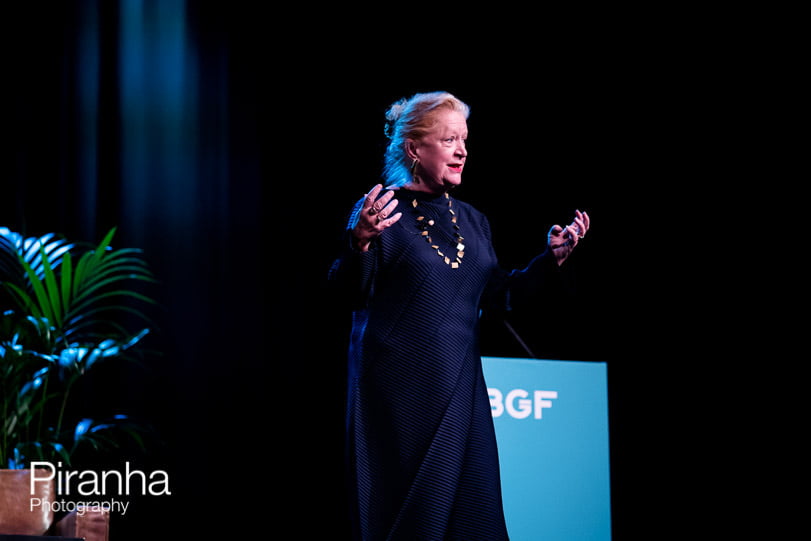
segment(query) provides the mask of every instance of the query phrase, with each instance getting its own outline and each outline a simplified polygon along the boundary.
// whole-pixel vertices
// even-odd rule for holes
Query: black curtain
[[[281,440],[272,427],[269,356],[263,267],[267,262],[262,234],[262,161],[257,130],[257,91],[252,79],[249,42],[241,39],[234,12],[208,3],[166,2],[71,2],[13,7],[6,23],[4,101],[7,111],[2,208],[2,225],[31,236],[53,231],[75,241],[98,242],[111,227],[117,228],[114,246],[140,248],[160,282],[151,292],[160,302],[153,315],[157,328],[149,337],[148,348],[160,354],[148,355],[143,365],[106,367],[83,402],[92,410],[124,412],[153,426],[156,436],[148,438],[148,452],[109,458],[103,464],[121,470],[125,459],[139,469],[168,471],[173,495],[160,497],[134,495],[129,513],[112,517],[114,539],[179,539],[187,532],[250,532],[241,523],[213,518],[240,512],[223,510],[246,496],[241,489],[254,486],[264,499],[270,476],[256,471]],[[270,442],[255,437],[270,434]]]
[[[347,196],[337,179],[325,180],[334,155],[325,152],[319,93],[330,93],[312,73],[302,77],[295,59],[281,48],[288,38],[270,31],[265,12],[252,5],[173,1],[91,1],[56,3],[43,13],[40,6],[13,6],[2,50],[7,76],[2,94],[8,110],[0,225],[30,236],[54,232],[76,241],[97,243],[111,227],[117,227],[114,246],[140,248],[159,281],[152,291],[159,303],[153,314],[157,327],[146,340],[149,352],[141,364],[107,366],[96,372],[78,408],[88,415],[123,412],[154,428],[145,452],[125,446],[120,456],[89,457],[73,469],[124,469],[124,460],[144,471],[164,470],[170,478],[171,496],[130,494],[128,513],[112,515],[115,539],[248,538],[267,535],[283,522],[318,537],[321,531],[340,539],[346,519],[342,476],[344,364],[344,321],[328,301],[324,282],[350,198],[336,201],[324,190],[338,187],[341,197]]]

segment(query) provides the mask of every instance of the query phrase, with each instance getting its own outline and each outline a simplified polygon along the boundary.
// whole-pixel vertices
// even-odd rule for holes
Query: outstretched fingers
[[[381,197],[382,185],[378,184],[368,193],[364,202],[361,219],[365,221],[370,228],[379,232],[399,220],[401,213],[393,214],[399,202],[399,201],[393,197],[394,193],[388,189]]]
[[[381,219],[378,224],[378,227],[381,232],[395,223],[401,218],[402,214],[403,213],[399,212],[394,214],[390,217],[385,219]]]
[[[403,214],[395,211],[399,201],[394,197],[394,193],[390,190],[386,190],[381,196],[380,194],[384,189],[381,184],[377,184],[366,194],[355,226],[353,230],[357,248],[361,251],[366,251],[373,239],[377,237],[386,229],[398,221]]]
[[[590,225],[590,219],[587,213],[576,210],[575,213],[575,218],[573,224],[577,229],[576,236],[579,238],[583,238],[588,230]]]
[[[362,209],[362,213],[372,215],[376,214],[382,207],[374,207],[379,194],[382,189],[382,184],[377,184],[366,194]]]

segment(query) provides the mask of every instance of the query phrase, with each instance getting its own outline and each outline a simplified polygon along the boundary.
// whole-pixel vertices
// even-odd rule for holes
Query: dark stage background
[[[8,33],[3,45],[5,126],[0,224],[32,236],[55,231],[71,239],[98,242],[110,227],[118,226],[116,245],[142,248],[159,279],[159,330],[148,338],[155,354],[141,365],[107,367],[83,402],[89,411],[127,412],[154,425],[157,435],[146,454],[132,450],[87,466],[119,468],[125,459],[145,470],[163,469],[169,472],[172,496],[134,497],[128,515],[114,517],[112,539],[248,539],[290,527],[307,539],[341,539],[346,529],[341,471],[346,318],[331,301],[325,281],[350,206],[379,179],[385,110],[392,101],[417,91],[447,89],[471,105],[468,167],[457,195],[489,215],[503,266],[522,266],[543,247],[549,226],[570,221],[576,208],[589,212],[593,229],[567,265],[575,288],[531,313],[515,314],[511,322],[538,357],[608,363],[609,383],[613,522],[616,540],[647,531],[643,524],[686,524],[673,495],[689,478],[692,449],[683,438],[685,421],[676,395],[695,363],[686,355],[702,318],[674,316],[691,297],[692,276],[680,230],[683,217],[702,219],[682,206],[693,186],[684,180],[706,151],[703,139],[684,140],[680,134],[701,117],[692,82],[672,75],[684,67],[668,55],[652,62],[648,51],[624,43],[509,39],[500,48],[460,46],[453,41],[416,51],[394,45],[388,35],[361,37],[350,29],[326,35],[299,22],[292,34],[279,35],[292,21],[236,3],[99,1],[14,8],[5,26],[26,29]],[[483,354],[526,356],[501,322],[484,320]],[[687,515],[701,515],[693,499]]]

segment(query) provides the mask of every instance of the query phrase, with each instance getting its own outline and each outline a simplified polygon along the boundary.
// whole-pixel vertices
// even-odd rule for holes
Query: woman
[[[504,540],[508,538],[502,509],[498,457],[487,389],[483,378],[478,343],[479,309],[489,307],[505,310],[523,299],[530,302],[539,285],[563,263],[589,228],[589,216],[578,211],[572,224],[564,228],[556,225],[547,232],[547,248],[524,269],[507,273],[499,268],[491,243],[489,223],[482,213],[449,195],[460,184],[466,160],[468,106],[447,92],[418,94],[393,104],[387,114],[387,134],[390,139],[383,171],[388,190],[378,184],[357,203],[349,220],[347,248],[331,269],[331,278],[351,297],[353,311],[348,384],[347,442],[356,538],[366,540]]]

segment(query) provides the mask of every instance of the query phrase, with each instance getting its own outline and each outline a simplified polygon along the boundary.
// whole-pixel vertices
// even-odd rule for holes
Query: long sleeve
[[[328,280],[339,301],[347,304],[350,308],[355,309],[364,307],[373,290],[373,285],[378,253],[378,243],[373,240],[367,252],[360,252],[354,246],[351,232],[357,220],[357,214],[362,204],[362,199],[355,206],[351,214],[344,232],[339,256],[332,264],[329,271]]]
[[[520,308],[538,304],[546,293],[553,291],[559,291],[565,287],[565,280],[564,273],[557,264],[552,253],[547,249],[535,257],[522,269],[507,270],[499,266],[494,269],[493,274],[483,295],[481,305],[483,309],[499,312],[508,312],[516,308]],[[490,229],[486,218],[483,218],[483,229],[490,240]]]

